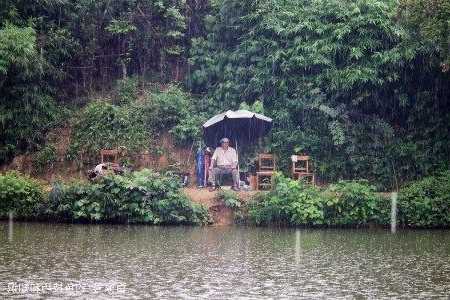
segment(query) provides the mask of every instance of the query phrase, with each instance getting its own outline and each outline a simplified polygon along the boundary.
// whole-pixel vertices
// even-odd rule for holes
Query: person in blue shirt
[[[197,185],[200,189],[201,188],[205,187],[206,183],[205,182],[205,167],[204,152],[202,148],[200,146],[196,154],[196,179]]]

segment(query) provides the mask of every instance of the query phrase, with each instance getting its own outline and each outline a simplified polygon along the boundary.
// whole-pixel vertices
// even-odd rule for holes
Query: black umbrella
[[[203,131],[204,139],[207,145],[215,147],[217,145],[221,138],[226,137],[235,142],[235,143],[244,144],[251,142],[267,134],[272,127],[272,119],[262,115],[245,110],[229,111],[219,114],[211,118],[203,124]]]

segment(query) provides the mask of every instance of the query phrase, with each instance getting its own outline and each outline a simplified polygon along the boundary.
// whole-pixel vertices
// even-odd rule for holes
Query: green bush
[[[371,223],[387,224],[390,210],[389,202],[382,199],[375,193],[375,188],[366,181],[341,181],[323,189],[278,175],[275,178],[275,185],[273,190],[265,194],[258,194],[249,205],[249,219],[257,224],[268,224],[272,223],[290,225],[328,225],[332,226],[349,225],[361,225]]]
[[[180,88],[170,85],[165,91],[151,93],[149,96],[147,110],[148,108],[148,118],[152,126],[160,130],[165,129],[170,129],[188,116],[192,108],[192,102],[189,95],[181,90]]]
[[[134,77],[131,78],[128,78],[117,80],[116,85],[117,83],[117,98],[116,100],[117,104],[121,105],[125,105],[133,102],[137,100],[139,88],[138,90],[138,79]]]
[[[249,204],[249,219],[257,224],[269,224],[271,223],[297,225],[310,224],[316,225],[324,223],[323,205],[323,201],[318,188],[284,177],[278,174],[275,178],[275,186],[272,191],[266,194],[259,194],[254,201]]]
[[[234,210],[236,210],[240,208],[242,204],[238,196],[235,192],[231,191],[224,190],[220,190],[217,195],[217,199],[222,202],[223,202],[225,206]]]
[[[206,119],[205,114],[200,111],[198,105],[191,96],[176,86],[171,85],[166,90],[150,94],[146,108],[146,117],[148,126],[150,131],[156,131],[160,132],[168,129],[173,136],[176,144],[182,146],[190,144],[201,139],[201,125]]]
[[[53,219],[59,221],[84,220],[99,220],[103,218],[103,213],[98,205],[100,200],[100,195],[98,191],[99,186],[95,184],[91,184],[83,182],[73,182],[67,185],[63,185],[58,183],[53,185],[53,188],[49,195],[48,205],[46,210],[46,214],[49,219]]]
[[[325,204],[325,219],[327,224],[334,225],[359,225],[377,221],[377,208],[382,200],[375,192],[375,187],[371,185],[365,180],[359,181],[339,181],[338,183],[330,185],[324,192]]]
[[[150,137],[146,127],[146,121],[143,115],[142,110],[138,105],[116,106],[106,102],[100,101],[94,101],[85,107],[79,116],[77,116],[73,127],[71,142],[69,153],[70,158],[79,158],[82,153],[84,161],[94,158],[98,158],[99,150],[103,148],[110,149],[121,147],[125,147],[130,153],[138,152],[148,146]]]
[[[57,159],[57,155],[56,148],[52,145],[47,145],[33,155],[33,164],[34,170],[40,173],[52,168]]]
[[[193,203],[182,194],[180,190],[181,185],[178,179],[170,174],[163,176],[145,169],[125,176],[110,176],[102,178],[98,183],[72,183],[52,191],[49,203],[49,212],[59,219],[94,222],[100,221],[105,222],[163,224],[205,224],[208,220],[208,212],[203,206]]]
[[[206,119],[203,115],[199,114],[189,114],[170,130],[170,132],[174,138],[175,144],[178,145],[183,146],[191,144],[196,141],[200,141],[202,138],[202,125]]]
[[[154,223],[157,224],[205,224],[209,222],[209,214],[207,209],[203,206],[199,204],[193,203],[185,196],[181,194],[176,195],[172,195],[168,198],[160,199],[154,202],[152,207],[154,212],[157,217]]]
[[[72,206],[72,199],[67,195],[75,195],[75,190],[80,190],[84,186],[82,182],[78,184],[74,182],[71,185],[65,186],[59,182],[52,183],[52,189],[49,194],[47,204],[43,212],[41,212],[44,218],[51,219],[57,221],[61,221],[73,219]],[[72,187],[72,192],[68,191]]]
[[[379,195],[377,198],[375,209],[373,213],[372,219],[374,223],[382,225],[386,225],[390,224],[391,220],[391,199],[390,194],[385,194],[383,195]]]
[[[35,180],[29,177],[20,174],[16,172],[9,172],[0,176],[0,217],[5,218],[11,210],[14,214],[14,217],[21,218],[32,218],[36,216],[37,212],[46,199],[42,186]]]
[[[450,170],[433,176],[430,176],[409,184],[400,190],[398,204],[398,208],[399,222],[404,225],[416,227],[425,227],[450,226]]]
[[[155,143],[152,148],[156,148],[157,137],[164,131],[168,131],[174,136],[174,140],[177,145],[185,146],[201,139],[201,125],[205,118],[204,114],[199,112],[192,98],[176,86],[169,86],[165,91],[151,92],[146,99],[137,102],[137,92],[133,78],[119,81],[119,90],[120,106],[103,101],[94,101],[88,104],[74,120],[71,143],[68,155],[69,159],[82,158],[86,162],[98,157],[99,150],[103,148],[108,149],[125,147],[130,154],[139,152],[150,147],[151,141]]]

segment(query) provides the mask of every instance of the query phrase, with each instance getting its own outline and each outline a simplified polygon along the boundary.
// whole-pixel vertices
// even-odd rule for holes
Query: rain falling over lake
[[[0,223],[0,297],[5,298],[71,298],[136,299],[160,297],[197,299],[238,298],[385,298],[394,297],[411,298],[450,297],[450,232],[442,230],[399,231],[392,235],[389,230],[287,229],[247,227],[176,227],[15,223],[10,233],[8,222]]]

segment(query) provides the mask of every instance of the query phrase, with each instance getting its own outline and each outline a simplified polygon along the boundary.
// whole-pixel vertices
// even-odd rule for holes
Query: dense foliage
[[[326,223],[333,225],[366,224],[370,223],[387,224],[390,220],[390,201],[375,194],[375,187],[366,181],[340,181],[327,187],[323,194],[325,202],[325,214]]]
[[[158,81],[182,81],[185,71],[186,52],[190,45],[190,38],[203,33],[202,17],[210,4],[206,1],[198,1],[162,0],[158,1],[130,0],[111,1],[107,0],[45,1],[3,0],[0,7],[0,164],[9,161],[15,154],[37,149],[44,141],[45,135],[58,115],[57,105],[85,103],[84,97],[89,93],[108,90],[113,87],[116,79],[121,78],[126,81],[117,84],[122,91],[122,100],[129,100],[131,86],[126,79],[134,75]],[[182,135],[185,128],[179,128],[178,132]]]
[[[202,103],[199,103],[199,100],[182,91],[179,87],[174,86],[170,86],[164,91],[154,93],[150,95],[149,104],[147,108],[148,116],[148,127],[155,132],[166,130],[170,131],[174,138],[175,143],[179,145],[189,145],[193,142],[201,140],[201,124],[208,118],[205,112],[202,108]]]
[[[34,149],[44,141],[46,131],[55,119],[55,103],[47,84],[42,79],[47,77],[45,70],[45,64],[36,46],[36,31],[30,27],[20,27],[7,23],[2,27],[0,26],[0,164],[6,161],[14,154],[29,149]]]
[[[404,224],[410,226],[425,227],[450,226],[450,173],[449,171],[434,176],[426,177],[416,182],[412,182],[400,190],[398,208],[399,212],[399,221]]]
[[[216,196],[216,199],[220,202],[221,202],[227,207],[233,210],[238,210],[242,205],[242,204],[236,192],[225,190],[219,190],[219,191]]]
[[[4,218],[8,216],[9,212],[13,213],[14,217],[25,218],[35,217],[37,212],[42,204],[45,203],[45,195],[41,184],[33,179],[14,172],[10,172],[0,176],[0,218]]]
[[[100,221],[107,222],[163,224],[205,224],[208,220],[208,211],[202,206],[191,202],[180,191],[180,182],[176,177],[162,176],[145,169],[126,176],[115,176],[105,177],[99,182],[94,184],[88,183],[75,183],[67,185],[56,186],[50,196],[48,213],[59,219],[68,220],[96,222]]]
[[[49,144],[44,147],[38,151],[34,153],[33,162],[33,166],[34,170],[36,173],[40,173],[51,170],[57,160],[57,154],[56,149],[53,145]]]
[[[288,162],[292,152],[307,152],[315,158],[317,171],[323,181],[333,181],[340,179],[364,178],[376,183],[379,188],[392,189],[407,181],[448,167],[450,158],[448,133],[450,129],[449,74],[441,66],[441,53],[445,52],[446,46],[438,50],[434,39],[427,38],[427,34],[418,34],[410,13],[404,13],[405,6],[398,6],[395,1],[322,0],[254,1],[225,0],[213,7],[211,15],[206,18],[207,35],[193,40],[189,61],[192,69],[187,83],[194,93],[204,93],[207,98],[222,105],[222,109],[237,108],[241,100],[251,104],[259,99],[264,105],[265,113],[275,119],[271,147],[281,158],[279,162]],[[435,29],[444,42],[448,43],[447,1],[415,1],[439,3],[440,8],[432,7],[437,19],[427,19],[427,12],[421,11],[421,18],[431,21],[424,26]],[[415,6],[408,0],[408,10]],[[443,26],[435,28],[434,20]]]
[[[304,152],[313,156],[318,179],[324,182],[335,182],[341,179],[367,179],[383,190],[397,189],[408,182],[450,168],[450,114],[449,27],[450,5],[448,0],[219,0],[215,1],[199,0],[128,0],[20,1],[4,0],[0,9],[0,164],[10,161],[15,154],[39,150],[34,157],[36,167],[45,170],[52,165],[52,153],[45,141],[47,131],[63,120],[61,106],[76,106],[97,98],[90,95],[102,95],[102,99],[93,101],[76,114],[69,156],[84,160],[96,155],[98,148],[123,146],[132,153],[148,148],[162,131],[170,131],[178,144],[185,146],[201,139],[200,124],[215,112],[241,107],[261,111],[275,120],[268,148],[279,156],[280,168],[286,170],[290,154]],[[194,97],[167,82],[183,82]],[[159,82],[160,89],[146,89],[147,81]]]
[[[108,176],[95,183],[75,182],[68,184],[54,183],[50,195],[44,194],[43,186],[31,178],[15,173],[8,173],[0,176],[0,218],[6,218],[11,211],[16,219],[45,220],[71,222],[106,222],[129,223],[168,224],[206,224],[209,220],[208,210],[203,206],[191,202],[180,190],[181,185],[179,179],[171,174],[161,175],[145,169],[125,176]]]
[[[364,181],[342,181],[323,189],[278,175],[275,179],[275,188],[267,194],[259,194],[249,206],[249,217],[251,221],[257,224],[311,225],[350,225],[387,224],[390,212],[388,202],[375,194],[374,187]]]
[[[149,136],[146,130],[145,121],[139,108],[133,105],[127,106],[117,106],[106,102],[98,101],[92,102],[83,109],[78,117],[74,118],[74,123],[69,154],[71,158],[80,158],[85,159],[94,158],[98,159],[99,149],[113,149],[123,147],[131,152],[135,152],[146,147],[149,142]]]
[[[129,0],[110,1],[106,0],[87,0],[65,1],[53,0],[32,2],[24,0],[15,1],[5,0],[0,8],[0,19],[25,29],[35,31],[39,37],[37,44],[49,66],[51,72],[57,74],[64,85],[66,95],[77,95],[84,89],[92,89],[99,86],[109,86],[114,79],[132,74],[144,76],[157,76],[164,80],[180,80],[182,75],[183,55],[189,46],[189,39],[203,32],[203,27],[200,19],[209,5],[207,1],[157,0],[159,1]]]
[[[275,189],[266,195],[260,194],[255,198],[255,202],[250,204],[249,213],[250,219],[257,224],[283,224],[298,225],[302,224],[317,225],[324,223],[323,204],[316,188],[304,186],[297,182],[278,176]]]
[[[96,160],[100,149],[113,149],[117,148],[126,150],[127,154],[138,153],[146,149],[159,148],[158,142],[160,134],[167,131],[172,133],[176,145],[189,146],[195,141],[201,139],[201,124],[205,119],[205,115],[195,110],[195,100],[176,86],[168,86],[164,91],[157,91],[145,90],[143,96],[138,99],[132,80],[121,80],[117,95],[117,105],[104,101],[92,101],[77,115],[73,118],[74,122],[69,153],[69,158],[76,158],[83,161]]]
[[[441,62],[441,66],[444,71],[450,71],[450,26],[449,22],[450,18],[450,2],[447,0],[400,0],[400,6],[399,13],[402,18],[401,20],[411,29],[419,42],[424,40],[431,44],[437,49]]]
[[[277,176],[274,189],[266,194],[259,194],[248,206],[248,216],[251,222],[258,224],[304,225],[355,226],[373,224],[386,225],[390,223],[391,205],[391,200],[376,193],[374,187],[366,181],[341,181],[324,188],[320,188],[289,179],[282,176]],[[412,182],[400,190],[397,207],[398,215],[398,222],[401,226],[416,227],[450,227],[450,172],[447,171],[434,176],[426,177],[416,182]]]

